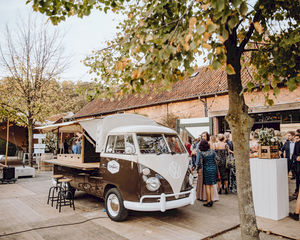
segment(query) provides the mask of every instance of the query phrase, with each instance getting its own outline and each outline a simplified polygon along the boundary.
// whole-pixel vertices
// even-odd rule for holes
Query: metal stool
[[[58,197],[56,206],[56,210],[58,207],[59,211],[60,213],[61,211],[61,207],[64,206],[68,206],[73,207],[73,210],[75,210],[74,199],[74,195],[70,188],[70,183],[72,180],[73,179],[65,178],[63,178],[58,180],[58,182],[62,184],[62,188],[61,186],[59,193],[58,191]]]
[[[52,180],[53,180],[55,185],[51,187],[50,188],[49,190],[47,203],[48,205],[51,200],[51,205],[53,208],[53,202],[58,200],[58,192],[59,192],[61,187],[61,183],[58,182],[59,179],[63,178],[63,175],[54,175],[52,176]]]

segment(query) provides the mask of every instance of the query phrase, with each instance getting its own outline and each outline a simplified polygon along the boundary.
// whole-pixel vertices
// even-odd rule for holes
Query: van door
[[[104,153],[101,154],[100,169],[100,174],[103,178],[104,184],[111,184],[115,186],[119,189],[122,194],[123,198],[129,201],[135,201],[138,199],[139,187],[139,179],[137,165],[137,161],[136,148],[134,144],[132,135],[130,134],[118,135],[112,135],[108,136]]]

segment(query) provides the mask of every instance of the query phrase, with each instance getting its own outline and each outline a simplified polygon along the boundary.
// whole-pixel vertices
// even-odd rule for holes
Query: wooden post
[[[7,134],[6,143],[6,147],[5,162],[5,166],[7,166],[7,161],[8,151],[9,137],[9,118],[7,121]]]
[[[59,154],[59,129],[58,127],[57,136],[57,154]]]
[[[62,154],[62,152],[64,149],[63,143],[62,142],[63,136],[63,132],[61,132],[60,145],[61,146],[63,147],[60,149],[60,154]],[[65,152],[64,154],[66,154]]]
[[[81,149],[82,159],[82,163],[84,163],[84,143],[85,137],[83,133],[82,138],[82,142]]]

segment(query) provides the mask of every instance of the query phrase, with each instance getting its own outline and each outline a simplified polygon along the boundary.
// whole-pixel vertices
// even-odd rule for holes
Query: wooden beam
[[[83,133],[82,135],[82,140],[81,149],[82,159],[82,163],[84,163],[84,147],[85,143],[84,145],[85,139],[85,137]]]

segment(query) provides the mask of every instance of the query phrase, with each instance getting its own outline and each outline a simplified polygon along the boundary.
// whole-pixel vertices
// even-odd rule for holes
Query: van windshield
[[[184,147],[179,139],[177,135],[171,135],[155,134],[137,134],[137,138],[141,154],[161,154],[165,153],[177,154],[186,153],[186,151]],[[169,148],[167,146],[168,144]],[[169,150],[170,148],[171,152]]]
[[[168,147],[162,134],[138,134],[137,137],[138,142],[141,154],[158,154],[169,153]]]

